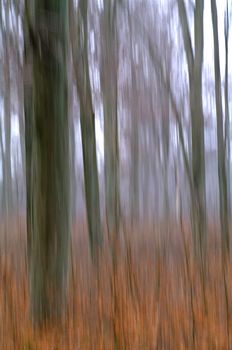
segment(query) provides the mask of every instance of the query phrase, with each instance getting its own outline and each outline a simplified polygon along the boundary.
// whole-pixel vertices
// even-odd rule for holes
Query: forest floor
[[[11,220],[8,229],[4,223],[1,230],[0,268],[0,349],[33,350],[57,350],[76,349],[87,350],[114,349],[143,350],[220,349],[228,349],[232,339],[232,263],[221,264],[220,241],[216,233],[211,228],[208,246],[206,275],[202,278],[198,268],[194,262],[190,234],[186,227],[182,230],[175,229],[175,225],[164,225],[154,228],[148,224],[144,227],[136,226],[136,230],[125,230],[120,239],[121,243],[117,250],[117,261],[113,267],[107,243],[103,250],[98,272],[91,264],[89,256],[85,225],[79,222],[74,229],[70,270],[69,302],[66,320],[60,328],[48,327],[42,331],[33,330],[30,323],[28,308],[28,288],[26,268],[25,225],[22,220]],[[6,238],[5,232],[6,228],[8,233]]]

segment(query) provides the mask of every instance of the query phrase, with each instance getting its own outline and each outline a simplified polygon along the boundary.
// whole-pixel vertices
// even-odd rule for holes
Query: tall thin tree
[[[227,178],[228,206],[228,210],[229,220],[231,217],[231,207],[230,178],[231,173],[230,168],[230,157],[231,153],[230,144],[230,123],[229,102],[229,92],[228,71],[229,49],[229,36],[230,26],[229,13],[228,2],[227,0],[226,7],[224,21],[224,29],[225,51],[225,87],[224,91],[225,105],[225,140],[226,162]]]
[[[1,20],[2,37],[4,49],[4,112],[4,135],[5,133],[4,142],[4,148],[5,152],[3,160],[3,172],[4,194],[4,208],[8,219],[9,212],[12,208],[13,201],[12,186],[12,181],[11,158],[11,85],[10,62],[10,14],[10,5],[9,0],[5,1],[4,16],[5,22],[4,26]]]
[[[130,169],[130,210],[131,220],[132,226],[139,218],[139,200],[140,202],[139,193],[139,162],[140,158],[139,143],[138,117],[139,110],[138,95],[138,88],[139,84],[138,81],[135,56],[134,47],[134,29],[133,22],[131,18],[131,14],[129,8],[129,3],[127,6],[127,12],[129,28],[130,42],[129,44],[131,69],[131,124],[130,147],[130,156],[131,160]]]
[[[103,96],[104,122],[104,166],[105,188],[105,199],[106,215],[108,230],[110,235],[118,233],[119,225],[119,168],[118,139],[118,108],[117,110],[118,98],[117,86],[118,80],[118,49],[117,26],[117,0],[105,0],[101,21],[101,85]]]
[[[219,50],[218,27],[218,20],[216,2],[215,0],[211,0],[211,8],[213,29],[214,45],[214,61],[215,83],[216,112],[217,116],[217,142],[218,164],[218,178],[219,188],[220,220],[221,226],[222,244],[222,248],[224,253],[229,253],[229,236],[228,213],[228,198],[227,187],[226,164],[226,159],[224,138],[223,131],[223,112],[222,103],[221,80],[220,65]]]
[[[206,213],[205,190],[205,153],[204,130],[204,118],[202,102],[202,79],[203,49],[204,44],[203,35],[203,22],[204,0],[196,0],[194,10],[194,50],[193,50],[185,3],[184,0],[177,0],[184,45],[188,68],[189,88],[190,111],[191,117],[191,150],[193,191],[191,193],[191,214],[194,245],[196,254],[200,259],[204,259],[206,244]]]
[[[95,125],[95,116],[93,108],[89,70],[88,53],[88,0],[80,0],[78,6],[77,23],[75,19],[75,13],[76,13],[73,0],[69,0],[70,26],[70,34],[72,46],[72,54],[77,90],[80,106],[80,115],[83,157],[84,167],[84,176],[86,200],[86,207],[88,226],[89,238],[92,257],[94,260],[98,259],[101,244],[103,240],[100,214],[99,191],[96,146]]]

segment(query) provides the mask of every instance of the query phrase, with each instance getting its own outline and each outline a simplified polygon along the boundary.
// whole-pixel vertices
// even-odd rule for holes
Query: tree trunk
[[[231,206],[230,179],[231,172],[230,169],[230,124],[229,103],[229,99],[228,78],[228,57],[229,51],[228,53],[229,33],[229,19],[228,4],[228,0],[227,2],[227,6],[225,14],[224,34],[225,42],[225,89],[224,93],[225,97],[225,140],[226,162],[227,181],[228,203],[228,218],[230,221],[231,215]]]
[[[25,154],[25,136],[24,113],[24,89],[23,66],[23,62],[21,62],[21,48],[18,44],[20,40],[21,36],[20,37],[21,21],[23,19],[21,16],[21,10],[19,5],[14,4],[15,16],[18,18],[14,33],[15,39],[14,46],[14,50],[16,58],[16,63],[17,67],[16,74],[17,93],[18,103],[18,112],[19,134],[20,143],[21,159],[21,163],[23,179],[23,187],[22,191],[24,194],[25,188],[26,168],[25,159],[26,155]],[[23,198],[24,201],[24,195]],[[24,22],[23,25],[24,27]]]
[[[92,101],[88,59],[88,25],[87,18],[88,0],[79,0],[78,17],[78,22],[76,25],[73,0],[69,0],[70,8],[70,31],[72,46],[72,55],[76,81],[77,92],[79,97],[80,107],[80,115],[82,142],[82,146],[84,167],[84,176],[86,200],[86,207],[88,227],[91,254],[94,261],[98,259],[101,244],[103,239],[100,214],[99,191],[96,146],[95,125],[95,118]]]
[[[223,135],[223,113],[222,104],[221,83],[220,64],[219,53],[218,30],[218,23],[216,2],[215,0],[211,0],[212,23],[213,25],[214,47],[214,60],[215,82],[216,111],[217,115],[217,136],[218,158],[218,174],[219,188],[220,210],[221,233],[222,237],[222,249],[223,253],[229,254],[229,236],[228,213],[227,181],[226,172],[226,164],[225,145]]]
[[[10,69],[10,58],[9,51],[10,47],[9,36],[9,5],[7,2],[6,9],[5,17],[6,23],[6,29],[4,29],[3,34],[4,56],[4,79],[5,83],[4,98],[4,120],[5,146],[4,169],[5,188],[4,189],[5,208],[7,219],[9,215],[9,212],[12,208],[13,201],[12,188],[11,160],[11,92]]]
[[[34,0],[34,19],[32,25],[27,12],[27,21],[33,53],[33,93],[32,106],[29,102],[30,91],[25,90],[25,127],[27,174],[27,189],[29,202],[27,207],[29,246],[30,312],[35,325],[43,325],[46,320],[60,321],[64,310],[66,296],[70,227],[69,158],[69,131],[68,118],[66,61],[67,51],[67,2],[63,0],[56,1],[50,0]],[[29,115],[33,109],[33,114]]]
[[[164,189],[164,207],[163,214],[164,220],[168,222],[169,220],[169,211],[170,213],[169,204],[169,182],[168,184],[169,178],[168,179],[169,151],[170,139],[169,132],[170,128],[169,113],[169,96],[165,93],[164,89],[161,89],[161,120],[162,150],[163,155],[162,164],[163,183]]]
[[[192,223],[195,252],[198,257],[204,258],[206,247],[206,226],[205,181],[205,164],[204,141],[204,124],[202,104],[202,98],[201,75],[196,76],[195,72],[190,83],[190,104],[191,116],[192,132],[191,136],[192,140],[192,168],[193,190],[191,193],[192,199]]]
[[[32,129],[33,121],[33,76],[32,78],[33,69],[32,71],[33,53],[32,46],[30,40],[29,29],[29,25],[27,16],[31,16],[29,17],[32,18],[33,12],[33,1],[25,0],[25,14],[23,22],[24,40],[24,52],[23,75],[23,86],[24,94],[23,99],[24,107],[24,126],[25,158],[26,189],[26,201],[27,223],[27,244],[28,266],[30,270],[31,237],[31,220],[32,206],[31,208],[32,201],[31,199],[33,194],[31,189],[32,173],[32,141],[33,127]]]
[[[104,10],[102,16],[101,39],[102,37],[101,54],[101,86],[103,94],[104,124],[104,166],[105,188],[105,203],[108,232],[110,236],[118,233],[119,225],[119,177],[118,140],[118,126],[117,103],[117,82],[118,60],[118,49],[116,19],[116,4],[115,0],[104,0]]]
[[[25,134],[24,115],[24,111],[23,100],[24,102],[23,89],[22,78],[21,69],[19,69],[19,75],[17,85],[18,83],[18,105],[19,109],[18,114],[19,130],[20,142],[21,156],[22,168],[23,178],[25,178]]]
[[[132,103],[131,124],[130,147],[131,160],[130,171],[130,192],[131,220],[132,224],[139,219],[139,187],[139,141],[138,118],[138,102],[137,104],[138,92],[136,74],[133,58],[131,57],[132,61],[131,64],[131,68],[132,80],[131,80],[133,92],[132,93]]]
[[[3,141],[3,134],[2,127],[2,123],[0,120],[0,148],[1,152],[2,170],[2,174],[3,178],[2,180],[1,197],[1,205],[2,211],[4,214],[5,206],[5,176],[4,167],[5,157]]]
[[[192,172],[191,176],[192,180],[191,201],[191,213],[193,237],[196,256],[203,262],[205,257],[206,245],[206,214],[205,191],[205,156],[204,133],[204,117],[202,103],[202,75],[203,53],[203,47],[204,43],[203,36],[203,20],[204,0],[196,0],[194,12],[194,39],[195,43],[194,54],[193,51],[185,4],[183,0],[178,0],[178,7],[186,56],[187,60],[189,80],[190,107],[191,119],[191,134],[192,148],[191,152],[192,164]]]
[[[133,56],[133,29],[132,25],[131,16],[128,8],[128,17],[130,38],[130,42],[131,76],[131,120],[130,149],[130,211],[131,222],[132,226],[135,222],[139,220],[139,213],[140,215],[139,206],[140,201],[139,190],[139,161],[140,157],[139,142],[138,117],[138,109],[139,105],[138,100],[138,83],[136,73],[136,64]]]

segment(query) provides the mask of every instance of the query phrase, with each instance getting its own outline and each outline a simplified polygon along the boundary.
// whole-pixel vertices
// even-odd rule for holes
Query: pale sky
[[[207,70],[212,73],[212,79],[214,79],[213,54],[213,39],[212,26],[210,0],[205,0],[204,17],[204,65]],[[224,12],[226,4],[226,0],[217,0],[218,19],[219,31],[220,58],[221,68],[221,76],[223,82],[224,76],[224,62],[225,58],[224,47]],[[98,118],[96,118],[96,131],[98,154],[98,160],[100,163],[100,158],[102,158],[104,153],[103,137],[103,133],[102,126]],[[18,145],[19,147],[19,133],[18,120],[14,116],[12,124],[12,148],[15,150]],[[229,41],[229,63],[232,58],[232,34]],[[168,6],[170,0],[147,0],[150,1],[160,1],[162,7],[164,8]],[[78,124],[76,131],[78,135],[78,139],[80,139],[80,129]],[[79,147],[80,145],[78,140],[78,145],[77,149],[81,149]],[[80,152],[80,157],[82,157],[82,152]],[[101,6],[101,0],[98,0]]]
[[[211,8],[211,0],[205,0],[204,19],[204,61],[205,65],[209,65],[213,70],[213,33],[212,29]],[[224,35],[224,14],[226,6],[226,0],[217,0],[218,22],[219,39],[220,55],[221,72],[222,80],[224,79],[224,66],[225,58]],[[232,40],[232,35],[229,38],[229,55],[231,58]]]

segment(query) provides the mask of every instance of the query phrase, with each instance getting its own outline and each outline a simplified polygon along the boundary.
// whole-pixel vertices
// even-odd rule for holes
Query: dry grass
[[[4,224],[2,232],[0,271],[0,349],[41,350],[89,349],[93,350],[104,349],[162,350],[175,349],[229,349],[231,333],[232,267],[230,263],[222,270],[218,236],[211,229],[207,259],[208,265],[204,285],[193,261],[190,236],[185,228],[184,237],[173,225],[165,228],[137,227],[136,231],[125,230],[117,256],[117,262],[113,269],[108,248],[104,247],[98,274],[91,265],[84,225],[79,223],[74,230],[72,246],[73,255],[70,267],[70,288],[67,318],[60,329],[51,328],[38,332],[33,331],[30,325],[28,314],[28,301],[25,250],[25,229],[23,223],[13,219],[8,228],[8,240],[4,242]],[[185,238],[186,245],[182,244]]]

